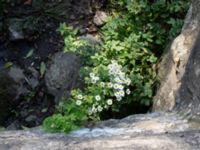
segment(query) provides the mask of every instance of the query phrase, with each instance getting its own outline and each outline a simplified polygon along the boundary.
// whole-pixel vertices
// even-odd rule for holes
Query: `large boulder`
[[[1,132],[0,137],[0,149],[3,150],[48,150],[80,150],[84,149],[91,150],[145,150],[199,150],[200,146],[200,135],[199,131],[191,131],[191,127],[189,122],[182,120],[179,116],[175,114],[165,113],[151,113],[153,114],[137,115],[130,116],[121,120],[116,120],[112,119],[101,123],[92,129],[84,128],[73,132],[68,135],[62,134],[52,134],[46,133],[39,128],[31,129],[24,131],[9,131]],[[199,129],[199,127],[195,129]]]
[[[58,102],[64,94],[64,95],[68,96],[71,90],[72,89],[76,87],[77,87],[79,79],[79,71],[81,66],[79,57],[74,53],[70,52],[69,53],[57,52],[52,59],[52,63],[47,70],[45,76],[45,81],[47,89],[49,93],[55,96],[56,103],[57,102]]]
[[[160,110],[161,111],[167,111],[172,110],[176,106],[180,106],[180,103],[184,103],[185,107],[188,107],[191,102],[196,101],[195,103],[199,105],[198,99],[200,93],[198,73],[198,69],[195,64],[200,64],[198,57],[200,47],[198,47],[199,40],[197,37],[199,33],[200,25],[200,0],[193,0],[189,10],[186,17],[185,22],[180,35],[172,42],[168,51],[164,55],[159,67],[159,75],[160,85],[158,89],[157,93],[154,99],[153,110],[156,111]],[[191,90],[191,84],[194,84],[193,88]],[[187,84],[184,82],[190,83],[190,86]],[[198,107],[194,105],[195,108],[198,109]],[[195,45],[196,39],[197,41]],[[193,72],[190,71],[193,70]]]

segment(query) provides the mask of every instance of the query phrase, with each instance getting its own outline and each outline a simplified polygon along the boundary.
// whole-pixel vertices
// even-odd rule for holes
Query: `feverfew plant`
[[[85,86],[83,90],[77,89],[72,90],[70,98],[64,98],[57,108],[57,112],[52,116],[48,118],[44,121],[44,127],[51,131],[61,131],[68,132],[84,125],[91,121],[95,122],[101,119],[100,117],[102,113],[108,110],[112,113],[121,111],[125,104],[127,105],[135,103],[147,106],[150,106],[152,102],[153,90],[156,79],[156,70],[157,56],[159,56],[167,43],[179,32],[182,24],[181,16],[188,6],[188,1],[185,0],[181,1],[171,0],[173,1],[159,0],[154,2],[146,0],[112,0],[111,4],[115,3],[113,7],[118,6],[111,13],[110,21],[101,29],[102,40],[102,44],[94,50],[82,51],[83,46],[84,47],[88,45],[77,36],[77,30],[73,31],[73,29],[65,24],[61,24],[59,30],[64,37],[65,45],[64,52],[73,51],[83,58],[83,67],[81,71],[81,75],[85,82]]]
[[[122,70],[122,66],[117,63],[117,61],[113,60],[112,60],[110,64],[106,66],[104,72],[107,76],[107,78],[101,78],[93,72],[89,73],[89,77],[85,79],[90,86],[87,89],[87,95],[91,95],[89,96],[93,98],[89,106],[88,113],[89,116],[94,115],[96,115],[104,110],[106,110],[114,104],[121,101],[125,96],[130,94],[131,92],[129,88],[131,81],[128,77]]]

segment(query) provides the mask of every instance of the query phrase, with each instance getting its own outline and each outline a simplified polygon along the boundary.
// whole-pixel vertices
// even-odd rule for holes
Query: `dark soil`
[[[26,1],[20,1],[14,0],[14,1],[6,3],[0,13],[0,23],[3,24],[2,29],[2,33],[0,36],[0,68],[2,69],[6,63],[10,62],[14,65],[20,66],[24,71],[24,73],[29,77],[29,67],[33,67],[35,69],[39,72],[41,62],[44,62],[47,66],[51,61],[52,55],[59,51],[63,51],[63,39],[57,30],[60,23],[64,22],[80,29],[80,34],[85,34],[98,31],[91,21],[94,15],[94,11],[97,4],[104,4],[100,1],[90,2],[87,0],[70,0],[66,1],[46,0],[42,1],[38,0]],[[41,124],[45,117],[51,115],[54,111],[54,97],[46,93],[46,89],[44,85],[44,81],[43,77],[40,77],[39,82],[39,86],[35,89],[28,95],[25,97],[20,97],[19,103],[13,106],[13,112],[5,121],[3,125],[11,129],[26,127],[33,127]],[[25,34],[23,39],[17,40],[11,40],[9,33],[9,20],[14,18],[15,19],[25,19],[27,24],[26,28],[24,30]],[[32,49],[33,53],[29,58],[25,57]]]

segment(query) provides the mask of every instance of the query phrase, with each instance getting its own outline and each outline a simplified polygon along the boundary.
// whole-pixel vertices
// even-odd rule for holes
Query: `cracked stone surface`
[[[0,149],[3,150],[67,150],[65,149],[72,150],[113,150],[161,150],[159,149],[168,150],[196,150],[200,149],[200,131],[198,131],[200,128],[200,124],[188,121],[183,119],[182,117],[175,113],[153,113],[149,114],[133,115],[120,120],[115,120],[113,119],[101,122],[93,129],[84,128],[73,132],[67,135],[65,134],[55,134],[45,133],[40,127],[32,129],[21,131],[4,131],[0,133]]]

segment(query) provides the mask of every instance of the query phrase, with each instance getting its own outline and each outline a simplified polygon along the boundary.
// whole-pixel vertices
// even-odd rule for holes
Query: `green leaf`
[[[41,76],[43,76],[46,70],[46,66],[44,62],[41,62],[40,67],[40,72]]]
[[[4,68],[9,68],[13,66],[13,63],[11,62],[7,62],[4,66]]]
[[[26,59],[32,56],[33,55],[34,49],[31,49],[24,58]]]
[[[44,108],[40,111],[43,113],[47,112],[48,109],[46,108]]]

